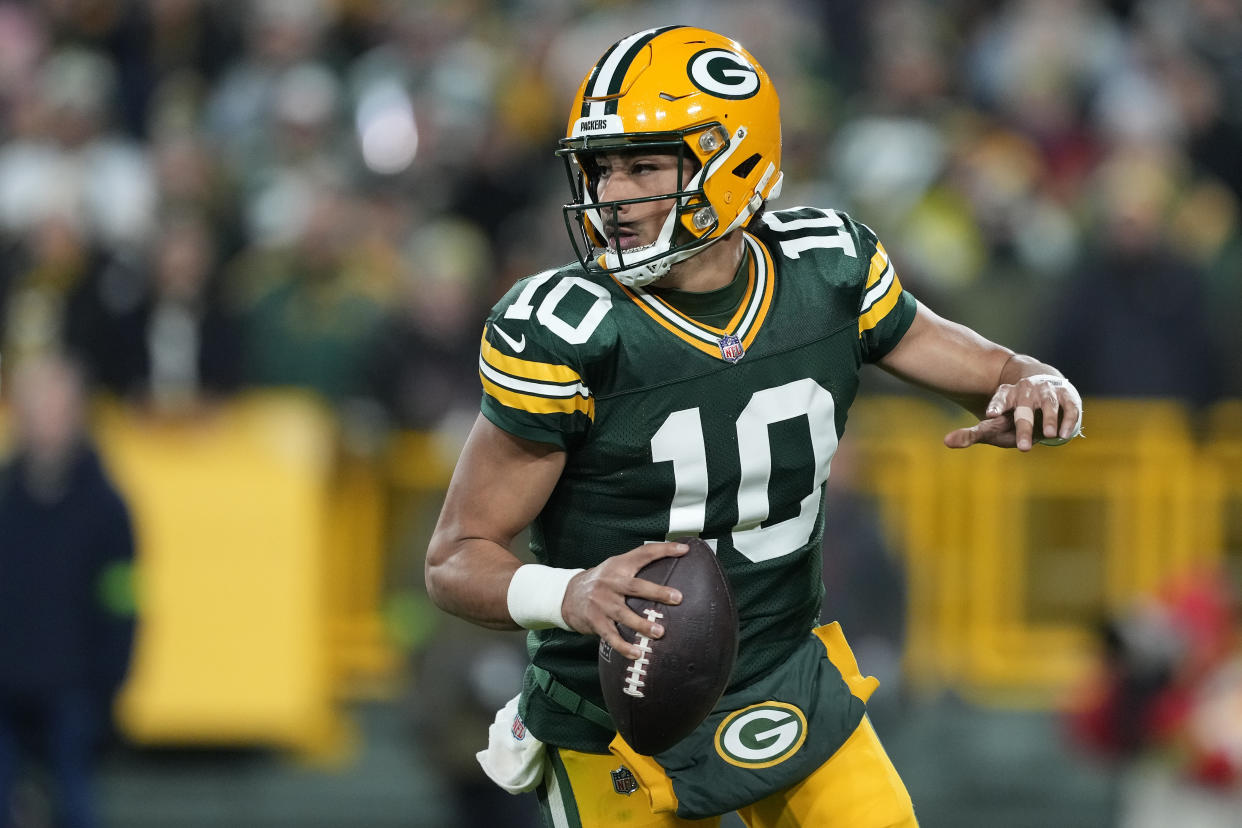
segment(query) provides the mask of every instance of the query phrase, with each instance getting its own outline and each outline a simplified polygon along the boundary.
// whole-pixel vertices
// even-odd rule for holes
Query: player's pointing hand
[[[944,442],[949,448],[963,448],[980,443],[1029,451],[1037,438],[1044,445],[1061,445],[1081,433],[1082,401],[1078,392],[1068,380],[1052,374],[1036,374],[999,386],[988,404],[984,418],[973,426],[957,429],[946,435]]]

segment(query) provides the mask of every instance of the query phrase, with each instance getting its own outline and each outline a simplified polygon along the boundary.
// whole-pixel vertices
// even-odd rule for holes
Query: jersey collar
[[[743,231],[745,242],[749,250],[745,294],[735,313],[724,328],[719,328],[701,323],[681,312],[653,292],[640,288],[631,288],[618,284],[623,292],[654,321],[687,344],[706,354],[735,363],[754,340],[767,317],[774,293],[775,269],[772,258],[765,246],[749,233]]]

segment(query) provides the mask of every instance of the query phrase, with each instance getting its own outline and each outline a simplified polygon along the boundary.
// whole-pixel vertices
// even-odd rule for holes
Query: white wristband
[[[566,630],[571,630],[564,620],[561,608],[570,579],[583,570],[551,567],[537,564],[526,564],[516,570],[509,585],[507,593],[507,606],[513,621],[523,628],[535,630],[556,627]]]
[[[1063,438],[1059,437],[1043,438],[1038,441],[1041,445],[1050,446],[1060,446],[1081,435],[1081,430],[1083,414],[1083,406],[1081,397],[1074,386],[1067,379],[1051,374],[1038,374],[1024,377],[1027,381],[1038,382],[1046,382],[1050,381],[1059,386],[1064,386],[1072,395],[1078,411],[1077,419],[1073,430],[1069,437]]]

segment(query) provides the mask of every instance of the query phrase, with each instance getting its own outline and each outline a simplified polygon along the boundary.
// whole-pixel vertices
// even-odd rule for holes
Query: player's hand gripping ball
[[[659,584],[671,586],[682,592],[682,603],[672,606],[631,596],[626,602],[639,615],[658,621],[666,630],[660,639],[650,639],[619,623],[618,630],[627,642],[636,643],[644,651],[639,659],[628,659],[601,641],[598,659],[600,679],[606,706],[621,736],[637,752],[650,756],[666,750],[691,733],[713,709],[728,684],[737,655],[738,614],[728,581],[711,548],[699,538],[685,539],[690,548],[684,556],[660,558],[643,567],[636,575]]]

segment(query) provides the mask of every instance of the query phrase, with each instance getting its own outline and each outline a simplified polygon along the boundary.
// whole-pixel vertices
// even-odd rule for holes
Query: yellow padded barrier
[[[1207,463],[1205,473],[1215,485],[1202,500],[1201,511],[1204,531],[1208,534],[1203,543],[1222,552],[1226,564],[1235,584],[1242,584],[1242,400],[1230,400],[1218,404],[1209,411],[1204,444]]]
[[[951,452],[939,440],[951,428],[969,423],[967,415],[916,399],[862,398],[851,413],[849,438],[856,441],[861,484],[880,499],[884,516],[905,550],[910,586],[910,622],[906,668],[911,681],[924,687],[949,686],[986,699],[1047,704],[1084,673],[1092,653],[1093,622],[1181,573],[1218,560],[1224,510],[1219,471],[1192,438],[1187,411],[1175,402],[1146,400],[1087,400],[1087,438],[1058,449],[1039,448],[1026,455],[984,447]]]
[[[141,621],[133,668],[118,708],[124,732],[140,743],[257,744],[289,748],[309,755],[327,755],[341,744],[346,730],[333,706],[325,626],[325,517],[334,441],[334,423],[321,407],[300,396],[263,396],[243,399],[210,416],[192,421],[148,421],[120,409],[104,409],[97,430],[108,464],[131,502],[140,543],[139,598]]]
[[[343,453],[337,455],[326,519],[327,545],[324,564],[327,589],[325,610],[333,684],[339,694],[355,697],[388,697],[395,691],[393,684],[399,670],[399,656],[384,625],[381,611],[386,590],[388,495],[377,459]]]

